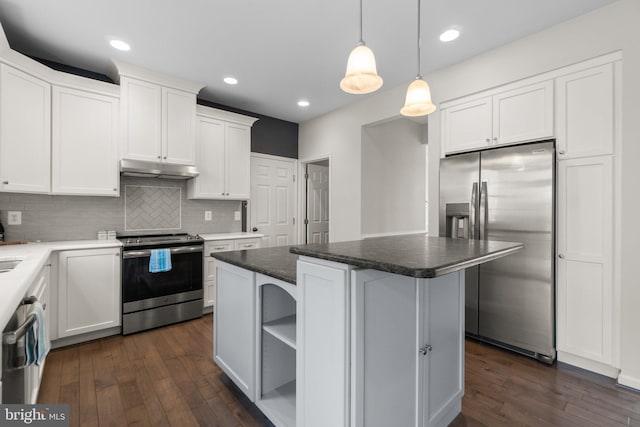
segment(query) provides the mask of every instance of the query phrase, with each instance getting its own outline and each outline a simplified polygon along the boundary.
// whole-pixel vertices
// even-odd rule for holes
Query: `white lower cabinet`
[[[38,301],[43,305],[44,317],[44,321],[48,328],[50,320],[50,303],[49,299],[50,293],[50,265],[47,263],[39,272],[25,297],[35,296]],[[39,365],[31,365],[25,369],[25,403],[32,404],[36,404],[43,373],[46,362],[46,361]]]
[[[558,360],[610,376],[616,376],[614,353],[614,301],[613,278],[613,181],[612,156],[599,156],[558,161],[557,178],[558,220],[557,245],[557,339]]]
[[[463,368],[464,346],[461,332],[463,324],[463,290],[459,272],[432,279],[419,279],[371,270],[357,270],[352,273],[352,358],[352,427],[401,426],[432,426],[447,425],[461,411],[460,402],[463,392]]]
[[[223,262],[217,262],[217,303],[214,312],[214,345],[213,352],[215,362],[247,396],[251,401],[255,401],[255,331],[256,327],[255,318],[255,298],[256,292],[255,273]]]
[[[74,250],[58,252],[58,337],[61,338],[118,326],[121,324],[121,316],[120,285],[121,281],[120,270],[121,261],[120,248],[106,248],[102,249]]]
[[[247,238],[245,239],[239,239],[219,240],[209,241],[205,242],[204,251],[204,279],[203,283],[204,303],[204,307],[210,307],[215,306],[216,300],[216,260],[210,256],[211,253],[238,250],[255,249],[260,248],[261,238]]]

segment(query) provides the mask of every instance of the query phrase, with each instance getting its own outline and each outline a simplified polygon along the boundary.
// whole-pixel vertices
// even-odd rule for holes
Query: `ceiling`
[[[96,1],[75,0],[0,0],[0,20],[12,48],[22,53],[105,74],[112,58],[128,62],[207,85],[200,93],[200,97],[221,104],[294,122],[302,122],[369,95],[352,95],[341,92],[338,85],[344,74],[348,54],[358,41],[359,2],[355,0],[121,0]],[[422,73],[425,74],[613,2],[615,0],[422,0]],[[376,55],[378,73],[385,79],[382,90],[410,82],[417,73],[417,0],[363,0],[363,38]],[[462,35],[456,40],[446,44],[438,40],[439,33],[452,26],[459,28]],[[112,38],[122,39],[132,46],[129,52],[116,51],[107,42]],[[224,85],[222,78],[230,75],[236,77],[240,83],[235,86]],[[310,106],[303,108],[296,106],[299,99],[309,100]],[[432,88],[434,100],[437,104],[437,88]]]

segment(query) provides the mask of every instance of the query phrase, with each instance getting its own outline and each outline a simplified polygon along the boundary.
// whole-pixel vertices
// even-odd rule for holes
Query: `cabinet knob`
[[[3,181],[2,183],[3,185],[7,185],[10,183],[7,181]]]
[[[226,195],[224,194],[226,193],[221,193],[222,196]]]
[[[560,150],[559,149],[558,154],[563,155],[565,154],[565,150]]]
[[[253,227],[252,230],[253,232],[257,232],[258,230],[258,228],[257,227]]]
[[[427,355],[428,352],[432,351],[432,346],[428,344],[427,344],[420,348],[419,352],[423,355]]]
[[[162,158],[166,160],[168,158],[165,156]]]
[[[117,192],[117,188],[113,188],[113,191],[116,192]]]
[[[488,143],[491,141],[490,138],[486,138],[485,142],[486,141]]]
[[[161,159],[161,156],[157,156],[158,159]]]
[[[558,254],[558,257],[562,259],[566,258],[565,257],[564,254]]]
[[[497,137],[493,137],[493,140],[496,144],[498,140],[498,138]]]

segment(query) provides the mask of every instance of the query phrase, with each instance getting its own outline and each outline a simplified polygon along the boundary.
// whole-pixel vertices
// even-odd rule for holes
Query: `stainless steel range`
[[[159,235],[119,236],[118,238],[123,244],[122,261],[122,333],[125,335],[202,316],[203,306],[203,254],[204,238],[187,234]],[[164,268],[158,269],[157,259],[162,259]]]

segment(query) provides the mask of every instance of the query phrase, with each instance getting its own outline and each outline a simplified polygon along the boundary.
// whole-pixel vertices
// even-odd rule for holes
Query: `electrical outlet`
[[[8,225],[21,225],[22,223],[22,212],[20,211],[8,211]]]
[[[212,221],[212,211],[205,211],[205,221]]]
[[[239,211],[235,211],[234,214],[234,220],[236,221],[240,221],[241,219],[241,212]]]

